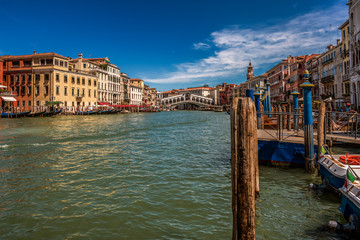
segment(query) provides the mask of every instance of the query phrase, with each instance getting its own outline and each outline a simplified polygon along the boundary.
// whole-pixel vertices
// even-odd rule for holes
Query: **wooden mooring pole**
[[[232,199],[233,221],[233,231],[232,240],[246,240],[255,239],[255,207],[256,189],[259,184],[258,178],[258,157],[257,122],[255,106],[253,102],[250,98],[234,98],[231,107],[231,156],[232,178]]]

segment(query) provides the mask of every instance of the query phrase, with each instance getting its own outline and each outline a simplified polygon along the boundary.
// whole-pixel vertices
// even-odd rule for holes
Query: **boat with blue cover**
[[[17,118],[24,117],[29,114],[30,114],[30,111],[26,111],[28,112],[13,113],[9,113],[3,112],[1,114],[1,118]]]
[[[98,111],[94,111],[90,110],[92,111],[76,111],[74,115],[93,115],[98,113]]]

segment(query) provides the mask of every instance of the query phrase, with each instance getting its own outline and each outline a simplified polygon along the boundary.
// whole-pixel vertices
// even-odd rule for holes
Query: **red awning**
[[[98,102],[99,105],[110,105],[110,103],[104,102]]]

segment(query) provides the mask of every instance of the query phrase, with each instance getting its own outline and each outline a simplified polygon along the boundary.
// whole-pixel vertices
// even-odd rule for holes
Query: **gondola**
[[[30,114],[30,111],[26,112],[14,113],[1,113],[1,118],[17,118],[24,117],[29,114]]]
[[[46,111],[44,111],[42,112],[31,113],[26,116],[28,117],[38,117],[43,115]]]

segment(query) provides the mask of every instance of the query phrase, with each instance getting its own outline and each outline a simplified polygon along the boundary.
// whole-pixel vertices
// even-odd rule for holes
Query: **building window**
[[[28,101],[28,106],[31,106],[31,101]]]
[[[57,59],[55,59],[55,65],[59,65],[59,60]]]
[[[26,80],[26,75],[24,73],[22,76],[22,82],[25,82]]]
[[[31,95],[31,86],[28,86],[28,95]]]
[[[85,78],[82,78],[82,85],[85,85]]]
[[[39,86],[36,86],[35,89],[35,94],[39,95],[38,94],[40,93],[39,88]]]
[[[60,87],[58,86],[56,86],[56,94],[59,95],[61,93],[59,91]]]
[[[83,87],[82,91],[82,95],[84,98],[85,94],[85,89]]]
[[[64,66],[64,62],[60,60],[60,66],[63,67]]]
[[[22,106],[25,107],[25,101],[22,101]]]
[[[44,76],[44,80],[47,81],[49,80],[49,74],[45,74]]]
[[[76,95],[75,94],[75,88],[72,88],[72,96]]]
[[[86,64],[83,64],[83,68],[86,68]]]
[[[80,90],[81,89],[77,88],[77,96],[80,96]]]
[[[40,74],[36,74],[35,76],[35,80],[38,81],[40,81]]]
[[[49,94],[48,93],[48,85],[46,85],[44,89],[45,89],[45,95]]]
[[[38,101],[36,101],[36,105],[39,106],[40,106],[40,102]]]
[[[80,77],[77,77],[77,84],[80,84]]]
[[[67,75],[64,75],[64,83],[67,83],[68,82]]]
[[[65,85],[64,90],[64,95],[67,96],[67,87]]]
[[[20,75],[16,75],[16,82],[19,82],[20,80]]]
[[[88,96],[91,97],[91,90],[89,88],[88,92]]]
[[[94,97],[96,97],[96,90],[94,90]]]
[[[71,80],[72,84],[75,84],[75,77],[72,77],[72,82]]]
[[[60,77],[58,73],[56,75],[56,82],[59,82],[60,81]]]
[[[91,86],[91,79],[88,79],[88,85]]]

